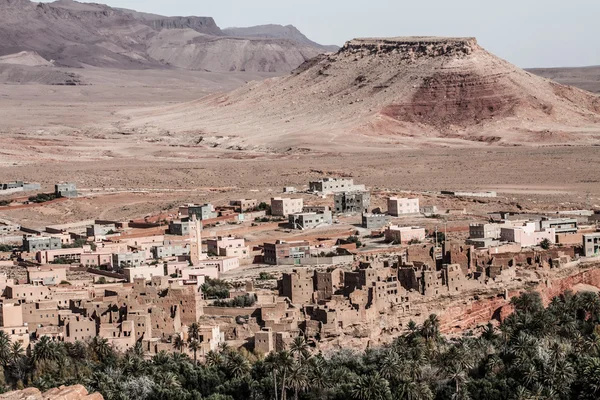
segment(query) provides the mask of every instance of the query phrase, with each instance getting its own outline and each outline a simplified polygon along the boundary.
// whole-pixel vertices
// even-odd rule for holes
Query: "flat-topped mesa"
[[[340,49],[340,53],[350,53],[354,54],[359,53],[366,55],[373,54],[385,54],[387,53],[398,54],[405,58],[448,56],[463,56],[468,55],[480,48],[477,43],[476,38],[456,38],[434,37],[395,37],[393,38],[359,38],[346,42],[344,46]]]

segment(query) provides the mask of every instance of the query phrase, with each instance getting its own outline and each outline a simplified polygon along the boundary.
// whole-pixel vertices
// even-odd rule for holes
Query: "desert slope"
[[[486,51],[472,38],[446,38],[413,37],[381,39],[358,39],[347,42],[336,54],[320,56],[306,63],[289,76],[251,83],[230,93],[211,96],[194,102],[158,110],[141,110],[128,112],[129,127],[159,134],[167,128],[188,136],[192,139],[227,147],[278,151],[303,147],[333,151],[361,150],[368,147],[470,146],[490,142],[504,145],[525,144],[536,145],[566,143],[584,144],[600,142],[600,98],[579,89],[561,85],[528,73]]]

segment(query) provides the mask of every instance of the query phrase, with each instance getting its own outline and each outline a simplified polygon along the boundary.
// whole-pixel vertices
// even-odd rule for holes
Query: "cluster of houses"
[[[492,287],[499,288],[515,279],[517,268],[561,268],[587,258],[600,257],[600,234],[596,228],[600,215],[589,211],[560,216],[494,213],[483,223],[471,223],[467,240],[452,241],[402,221],[438,213],[435,205],[421,207],[418,198],[387,197],[387,213],[371,211],[371,193],[348,178],[328,178],[309,183],[309,193],[332,198],[331,205],[306,205],[302,197],[272,197],[269,204],[252,199],[233,199],[227,206],[216,207],[211,204],[189,204],[179,207],[178,217],[169,221],[115,221],[93,220],[47,227],[43,231],[23,227],[18,249],[0,254],[0,266],[7,271],[25,271],[26,278],[0,273],[0,329],[25,346],[44,336],[63,341],[84,341],[100,335],[121,351],[142,343],[147,352],[174,351],[178,336],[185,341],[189,324],[201,321],[201,356],[225,341],[252,342],[256,350],[263,353],[283,349],[299,333],[321,339],[343,334],[352,326],[384,323],[396,328],[421,312],[414,305],[443,296],[455,296]],[[362,237],[327,237],[292,240],[281,239],[252,245],[243,237],[210,233],[223,223],[254,224],[256,220],[279,221],[293,230],[316,229],[334,224],[334,215],[360,214],[363,228],[381,233],[380,239],[366,232]],[[257,289],[251,280],[243,288],[229,289],[229,298],[253,298],[250,306],[225,308],[208,295],[206,288],[226,274],[253,263],[266,266],[294,265],[293,271],[282,274],[275,289]],[[359,239],[384,242],[378,247],[360,247]],[[69,196],[75,187],[60,187]],[[294,188],[286,188],[285,193],[297,193]],[[14,235],[14,229],[4,233]]]

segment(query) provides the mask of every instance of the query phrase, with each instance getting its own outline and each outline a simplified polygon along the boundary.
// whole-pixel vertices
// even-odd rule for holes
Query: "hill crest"
[[[574,143],[595,143],[599,141],[600,98],[578,89],[557,84],[529,73],[491,54],[479,46],[474,38],[445,38],[415,37],[411,38],[368,38],[349,40],[336,54],[322,55],[305,63],[289,76],[251,83],[230,93],[211,96],[192,103],[176,106],[150,116],[136,113],[133,124],[148,129],[162,129],[167,126],[190,134],[204,132],[227,139],[224,146],[279,151],[292,147],[303,147],[328,150],[371,147],[468,146],[495,143],[506,145]]]

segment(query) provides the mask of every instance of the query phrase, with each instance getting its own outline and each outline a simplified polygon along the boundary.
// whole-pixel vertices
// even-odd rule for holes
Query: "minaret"
[[[201,221],[197,219],[195,212],[191,217],[190,221],[193,223],[190,226],[190,260],[193,265],[197,265],[202,258],[202,250],[201,225]]]

